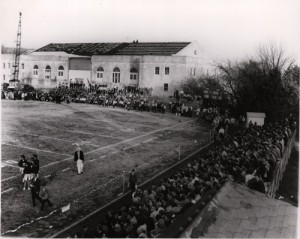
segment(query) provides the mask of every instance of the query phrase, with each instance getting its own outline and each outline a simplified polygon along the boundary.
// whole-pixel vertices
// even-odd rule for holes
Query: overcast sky
[[[130,42],[137,39],[141,42],[164,41],[198,41],[208,56],[214,59],[235,59],[253,55],[256,47],[260,44],[272,42],[280,44],[296,57],[298,65],[300,54],[300,0],[294,0],[154,0],[0,0],[0,34],[1,44],[8,46],[14,46],[15,42],[18,22],[18,12],[22,11],[22,47],[33,48],[38,48],[50,43],[93,42]]]

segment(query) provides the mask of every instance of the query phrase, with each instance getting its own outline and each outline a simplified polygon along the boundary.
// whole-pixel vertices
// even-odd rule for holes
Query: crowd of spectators
[[[141,238],[156,237],[172,223],[176,217],[192,205],[199,201],[208,190],[213,189],[217,190],[228,180],[246,184],[249,188],[268,194],[276,165],[281,159],[285,148],[296,126],[296,122],[294,117],[291,115],[282,122],[270,123],[260,126],[255,123],[250,122],[248,129],[237,122],[234,123],[239,127],[233,132],[229,132],[212,146],[205,155],[200,156],[179,169],[178,171],[168,178],[162,180],[159,184],[153,185],[143,189],[139,188],[133,190],[132,197],[132,202],[128,205],[122,207],[119,211],[106,213],[105,219],[98,223],[97,230],[86,228],[75,236],[90,237],[120,237]],[[224,111],[224,114],[220,114],[220,109],[203,109],[202,114],[203,118],[213,122],[218,118],[218,120],[216,128],[229,127],[234,122],[229,115],[228,109]]]
[[[167,107],[165,103],[155,100],[151,100],[150,97],[152,92],[152,88],[145,88],[125,87],[124,89],[112,88],[107,88],[103,89],[99,88],[86,88],[82,87],[78,88],[71,88],[64,86],[53,88],[48,91],[37,89],[28,92],[20,91],[8,91],[2,90],[2,99],[17,100],[32,100],[54,102],[59,103],[64,102],[68,103],[72,102],[79,103],[98,104],[104,107],[119,107],[124,108],[128,110],[132,110],[147,111],[165,113]]]
[[[167,103],[151,98],[152,90],[151,88],[145,88],[125,87],[124,89],[112,88],[100,88],[92,87],[88,88],[80,87],[75,87],[71,88],[66,86],[58,86],[60,87],[53,88],[47,91],[39,89],[35,89],[30,91],[21,91],[23,90],[10,91],[2,90],[2,99],[15,100],[31,100],[53,102],[59,103],[63,102],[68,103],[74,102],[75,103],[79,103],[96,104],[105,107],[120,107],[129,110],[134,110],[165,113],[167,109],[178,116],[193,117],[193,107],[184,104],[180,99],[186,99],[184,98],[179,98],[174,101],[171,101]]]

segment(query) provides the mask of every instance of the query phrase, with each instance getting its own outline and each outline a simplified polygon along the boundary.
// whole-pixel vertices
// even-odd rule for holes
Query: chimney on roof
[[[138,43],[138,39],[137,38],[136,43]]]

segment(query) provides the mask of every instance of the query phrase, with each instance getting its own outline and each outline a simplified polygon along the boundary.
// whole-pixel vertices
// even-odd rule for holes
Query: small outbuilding
[[[252,121],[253,125],[255,122],[256,124],[262,126],[260,125],[264,125],[264,122],[266,115],[265,113],[255,112],[247,112],[247,116],[246,127],[248,128],[250,122]]]

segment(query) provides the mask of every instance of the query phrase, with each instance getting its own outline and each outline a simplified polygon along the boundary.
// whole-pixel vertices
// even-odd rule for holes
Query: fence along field
[[[25,102],[3,101],[2,106],[2,222],[2,234],[10,230],[14,230],[25,223],[33,222],[20,228],[11,235],[20,236],[45,236],[45,229],[54,231],[84,215],[112,199],[122,191],[122,172],[127,172],[133,167],[137,167],[140,183],[172,164],[179,158],[176,149],[181,144],[181,154],[187,154],[197,149],[208,141],[209,131],[199,124],[195,124],[194,119],[186,118],[179,118],[170,114],[165,114],[128,111],[121,109],[106,109],[92,105],[74,104],[68,105],[43,102]],[[32,153],[37,153],[40,160],[40,172],[42,179],[47,181],[51,192],[54,207],[43,212],[39,212],[39,207],[32,208],[30,191],[23,191],[17,163],[22,153],[28,158],[32,157]],[[75,143],[80,143],[86,157],[84,174],[79,176],[74,170],[73,155],[75,148]],[[79,198],[82,198],[72,205],[68,212],[62,214],[60,208]],[[55,210],[58,210],[47,218],[42,218]]]

